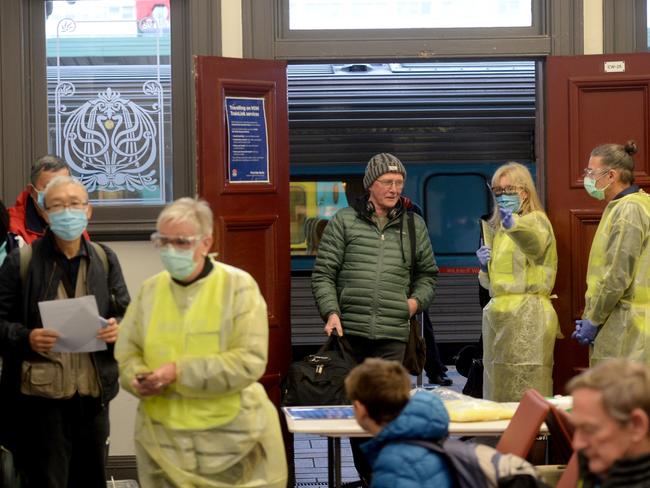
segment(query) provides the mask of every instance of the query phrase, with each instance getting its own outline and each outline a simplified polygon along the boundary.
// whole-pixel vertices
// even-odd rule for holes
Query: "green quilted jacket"
[[[339,315],[345,333],[372,339],[389,339],[407,342],[409,318],[407,299],[411,297],[418,301],[418,310],[426,309],[432,300],[438,271],[435,261],[425,222],[419,215],[415,214],[416,254],[413,289],[409,295],[411,256],[406,211],[400,206],[398,215],[389,220],[382,232],[365,211],[365,205],[360,204],[356,208],[348,207],[337,212],[326,227],[321,240],[312,276],[312,290],[322,318],[325,322],[332,312]]]

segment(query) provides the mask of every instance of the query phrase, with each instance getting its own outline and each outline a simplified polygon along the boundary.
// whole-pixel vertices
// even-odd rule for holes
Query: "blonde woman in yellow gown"
[[[491,300],[483,310],[482,334],[484,346],[484,371],[483,398],[499,401],[519,401],[527,388],[534,388],[546,395],[552,395],[553,352],[556,337],[561,337],[557,316],[550,299],[557,271],[557,258],[556,243],[551,223],[544,212],[536,192],[530,172],[520,163],[508,163],[497,169],[492,179],[492,189],[497,202],[491,220],[484,228],[484,244],[477,252],[480,265],[479,280],[481,285],[490,291]]]

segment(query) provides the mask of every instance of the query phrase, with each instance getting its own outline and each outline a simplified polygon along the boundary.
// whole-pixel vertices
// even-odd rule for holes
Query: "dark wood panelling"
[[[636,140],[640,151],[635,156],[635,175],[641,185],[650,184],[647,157],[649,139],[650,115],[649,111],[650,103],[648,78],[613,77],[609,80],[589,78],[570,78],[569,83],[569,123],[570,139],[575,142],[571,147],[570,169],[571,173],[571,184],[573,188],[583,188],[582,176],[583,170],[587,165],[591,150],[598,145],[609,142],[623,143],[630,139]],[[614,123],[603,123],[605,121]]]
[[[219,247],[222,251],[220,256],[223,261],[247,271],[254,277],[263,295],[270,298],[275,293],[274,284],[278,282],[279,269],[273,255],[274,243],[278,241],[276,232],[279,215],[261,215],[253,217],[222,216],[220,228],[216,230],[216,235],[220,242]],[[276,300],[267,301],[270,327],[279,327],[279,320]]]
[[[578,210],[572,209],[570,212],[571,219],[570,224],[572,256],[571,267],[571,294],[572,298],[571,315],[571,320],[575,320],[580,318],[584,307],[584,296],[586,289],[586,275],[591,244],[599,223],[601,215],[599,211],[589,210]]]

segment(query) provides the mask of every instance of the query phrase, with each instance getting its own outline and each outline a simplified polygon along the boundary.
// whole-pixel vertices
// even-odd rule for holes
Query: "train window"
[[[338,210],[349,206],[348,202],[352,200],[351,189],[360,185],[361,177],[351,177],[346,179],[309,181],[291,181],[290,186],[290,206],[291,252],[292,256],[311,256],[316,255],[321,236],[329,220]]]
[[[487,27],[523,27],[532,25],[532,0],[328,0],[289,0],[289,18],[291,30],[356,29],[468,28]]]
[[[485,176],[480,174],[454,174],[434,175],[428,179],[425,190],[427,224],[436,256],[455,256],[460,257],[469,255],[473,256],[479,244],[479,218],[489,212],[490,198]]]
[[[60,0],[45,1],[49,151],[62,156],[70,166],[72,173],[84,183],[93,202],[102,205],[161,205],[172,200],[171,129],[170,0],[97,0],[92,2]]]

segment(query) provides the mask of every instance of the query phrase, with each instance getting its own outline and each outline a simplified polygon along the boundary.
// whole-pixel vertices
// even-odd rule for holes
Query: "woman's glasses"
[[[523,189],[523,187],[514,185],[504,186],[506,187],[496,186],[492,187],[492,191],[495,196],[508,195],[513,195],[518,194],[519,191]]]

